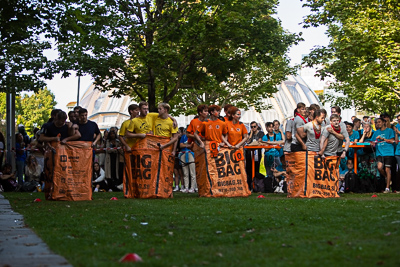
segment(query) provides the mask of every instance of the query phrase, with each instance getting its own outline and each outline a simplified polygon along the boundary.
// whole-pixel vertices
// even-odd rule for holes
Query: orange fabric
[[[78,141],[72,141],[63,145],[59,142],[52,142],[51,144],[54,150],[50,149],[46,150],[45,155],[45,198],[48,200],[64,200],[71,201],[92,200],[92,189],[91,184],[93,168],[93,154],[91,146],[92,142]]]
[[[239,122],[235,124],[234,125],[232,121],[226,121],[225,124],[226,122],[228,132],[227,134],[228,142],[233,146],[239,143],[243,140],[243,135],[248,133],[248,132],[244,124]]]
[[[151,135],[147,135],[144,139],[139,139],[130,152],[125,151],[125,164],[124,187],[123,189],[125,198],[173,198],[172,188],[173,184],[174,156],[171,154],[173,146],[170,146],[160,152],[158,144],[165,144],[169,142],[171,138],[162,137]]]
[[[198,118],[192,119],[187,129],[187,132],[190,134],[194,135],[195,131],[199,129],[202,123]],[[188,138],[188,142],[189,144],[193,142],[193,140],[192,138]],[[202,137],[204,137],[200,132],[199,130],[199,135]]]
[[[210,152],[210,142],[205,140],[205,148],[200,148],[195,142],[193,149],[195,154],[196,170],[196,176],[200,197],[246,197],[252,194],[247,187],[247,176],[245,170],[245,162],[242,160],[236,160],[235,151],[227,148],[220,148],[218,155],[214,158],[211,157]]]
[[[208,141],[216,141],[220,143],[222,142],[222,135],[228,134],[227,133],[227,128],[225,122],[222,121],[217,119],[218,120],[213,121],[209,120],[206,122],[202,122],[202,123],[198,130],[205,138]]]
[[[324,159],[317,155],[317,153],[308,151],[309,152],[298,152],[290,153],[285,155],[286,162],[288,197],[291,198],[336,198],[341,197],[338,195],[339,183],[339,169],[340,159],[336,156],[329,156]]]

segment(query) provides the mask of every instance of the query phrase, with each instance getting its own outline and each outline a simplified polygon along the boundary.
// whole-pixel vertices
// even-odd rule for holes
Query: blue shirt
[[[383,131],[379,130],[381,129],[375,131],[371,139],[373,141],[380,141],[376,145],[376,156],[394,156],[394,148],[393,144],[385,142],[381,142],[382,141],[375,139],[379,136],[380,136],[386,139],[394,139],[395,135],[393,129],[389,128],[387,128]]]
[[[180,143],[179,141],[180,145],[181,143],[185,143],[189,140],[188,139],[187,135],[182,135],[180,139]],[[192,151],[188,148],[186,147],[182,148],[180,148],[180,151],[184,152],[188,151]]]
[[[360,132],[356,131],[353,130],[351,137],[349,134],[350,141],[353,142],[357,139],[358,141],[360,138],[359,133]]]
[[[398,144],[396,144],[395,147],[396,147],[395,151],[395,155],[398,156],[400,155],[400,145]],[[396,129],[400,130],[400,124],[399,123],[395,126],[396,128]]]
[[[276,134],[273,136],[269,136],[268,132],[267,134],[263,136],[262,141],[277,141],[281,141],[282,139],[281,135]],[[265,151],[265,155],[271,155],[275,157],[279,157],[280,155],[279,150],[274,148],[267,151]],[[274,139],[275,136],[275,140]]]

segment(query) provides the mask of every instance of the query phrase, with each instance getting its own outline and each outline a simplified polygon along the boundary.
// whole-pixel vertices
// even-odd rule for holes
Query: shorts
[[[175,157],[174,168],[175,169],[182,169],[181,163],[179,158],[177,157]]]
[[[391,167],[393,165],[393,161],[394,157],[392,156],[378,156],[377,158],[377,162],[381,162],[386,167]]]
[[[300,144],[296,144],[292,143],[291,146],[291,152],[295,152],[304,151],[306,150],[303,150],[301,145]]]

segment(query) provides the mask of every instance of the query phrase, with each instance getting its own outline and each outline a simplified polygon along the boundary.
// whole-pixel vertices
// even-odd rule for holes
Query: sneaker
[[[198,188],[195,188],[194,191],[197,192],[198,192]]]
[[[180,191],[183,192],[187,191],[187,188],[186,190],[183,186]]]
[[[113,192],[113,190],[111,189],[109,189],[108,192]]]
[[[386,188],[384,192],[382,193],[389,193],[390,192],[389,188]]]
[[[179,187],[177,185],[173,190],[173,192],[179,191]]]
[[[121,184],[117,186],[118,189],[122,191],[123,189],[123,184]]]
[[[94,192],[99,192],[98,188],[96,188],[95,187]]]
[[[188,189],[184,189],[180,191],[184,193],[189,193],[189,190]]]
[[[195,192],[194,189],[190,189],[189,191],[188,189],[188,193],[194,193]]]

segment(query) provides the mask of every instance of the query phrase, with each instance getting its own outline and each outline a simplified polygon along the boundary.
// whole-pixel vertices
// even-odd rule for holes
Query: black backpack
[[[258,192],[265,193],[265,183],[264,185],[265,176],[263,174],[259,173],[257,173],[254,178],[254,185],[253,192]]]
[[[265,189],[265,193],[274,193],[275,190],[278,185],[279,185],[275,178],[276,177],[271,176],[267,176],[266,178],[265,176],[264,183]]]
[[[357,174],[352,171],[351,172],[349,171],[345,176],[344,180],[345,182],[345,193],[353,192],[354,193],[358,193],[360,190],[360,184],[359,179]]]

